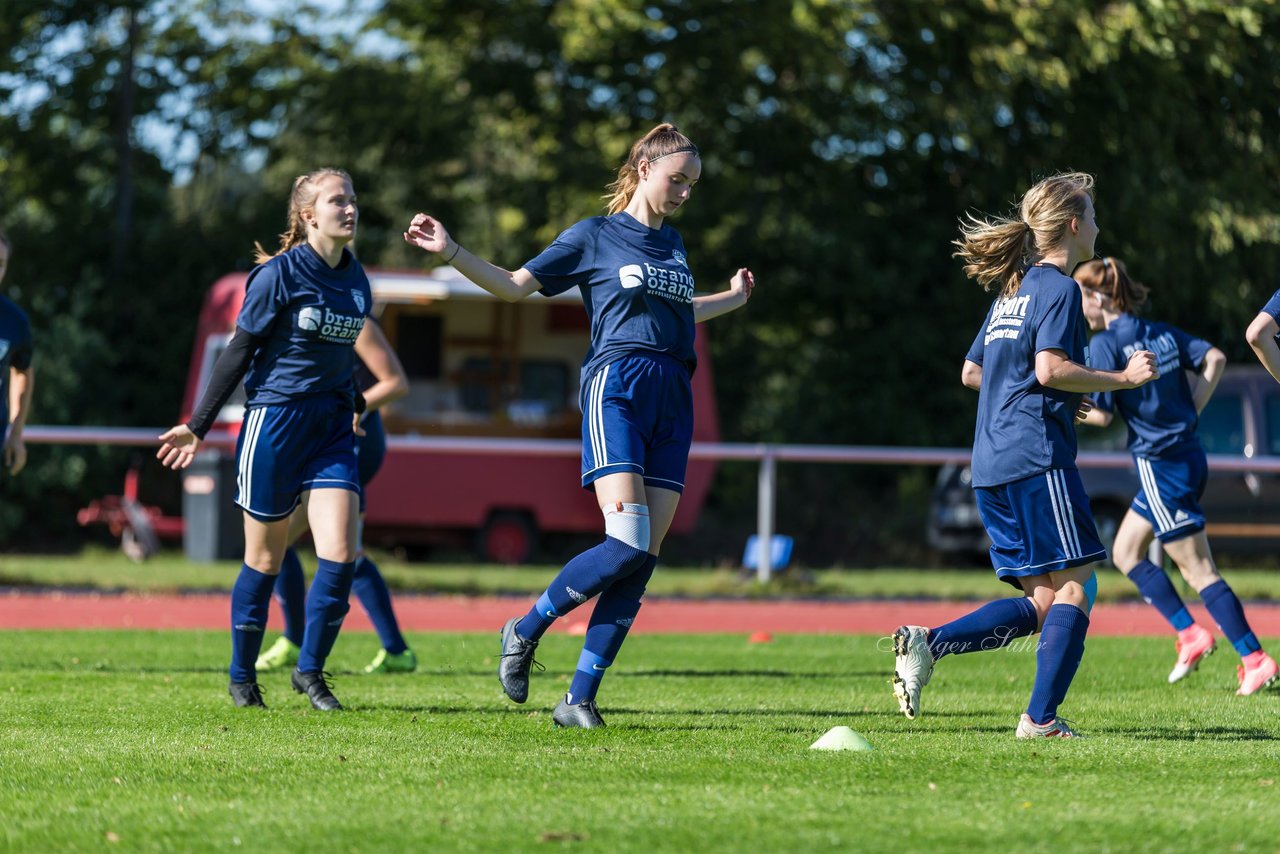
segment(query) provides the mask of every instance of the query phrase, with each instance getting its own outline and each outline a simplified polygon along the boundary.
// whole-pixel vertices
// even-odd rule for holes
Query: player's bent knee
[[[647,552],[650,545],[650,519],[647,505],[617,502],[602,507],[605,523],[606,534],[641,552]]]
[[[620,583],[643,567],[646,562],[647,552],[615,539],[611,536],[605,540],[606,555],[603,563],[609,570],[606,574],[607,578],[614,579],[616,583]]]

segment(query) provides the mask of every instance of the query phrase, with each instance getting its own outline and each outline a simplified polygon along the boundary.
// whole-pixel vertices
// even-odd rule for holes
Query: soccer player
[[[3,441],[3,466],[10,476],[15,476],[26,466],[27,456],[23,433],[30,411],[34,388],[33,351],[33,335],[27,315],[18,305],[0,293],[0,437]],[[0,228],[0,284],[4,281],[11,252],[11,245],[7,234]]]
[[[392,605],[390,591],[376,564],[362,549],[361,538],[366,488],[381,467],[386,452],[386,436],[379,409],[409,393],[408,377],[377,322],[366,322],[354,344],[357,360],[356,383],[366,401],[366,410],[361,422],[362,433],[357,437],[361,519],[358,523],[356,541],[356,564],[352,589],[372,621],[382,645],[371,663],[364,668],[365,673],[411,672],[417,668],[416,657],[401,633]],[[256,671],[261,672],[297,664],[305,628],[305,579],[296,549],[291,545],[286,551],[274,590],[285,620],[285,633],[256,661]],[[300,509],[294,515],[290,530],[290,543],[295,542],[307,528],[307,514]]]
[[[1116,534],[1111,562],[1136,585],[1146,601],[1156,607],[1177,633],[1177,661],[1167,680],[1173,684],[1190,674],[1216,647],[1212,633],[1195,622],[1163,569],[1144,558],[1153,535],[1177,565],[1185,580],[1194,587],[1218,626],[1243,659],[1238,671],[1239,695],[1250,695],[1277,681],[1277,664],[1261,647],[1234,592],[1216,570],[1205,531],[1205,518],[1198,501],[1206,486],[1207,461],[1196,431],[1199,414],[1212,396],[1223,373],[1227,357],[1221,350],[1172,326],[1136,316],[1147,300],[1148,288],[1130,278],[1123,260],[1104,258],[1079,265],[1073,275],[1082,290],[1084,315],[1095,334],[1090,342],[1090,366],[1105,370],[1119,369],[1135,349],[1155,352],[1159,378],[1136,388],[1099,394],[1084,423],[1106,427],[1118,411],[1128,426],[1128,443],[1142,484]],[[1187,370],[1197,373],[1194,387],[1188,382]]]
[[[264,635],[272,590],[288,543],[290,517],[301,505],[310,520],[319,564],[306,601],[306,624],[299,659],[290,684],[320,711],[342,709],[322,668],[346,616],[355,563],[359,485],[354,439],[365,401],[353,384],[353,347],[373,302],[368,278],[348,247],[355,236],[359,210],[350,177],[338,169],[321,169],[296,178],[290,197],[288,230],[280,236],[280,250],[272,256],[258,246],[258,265],[250,274],[233,338],[214,366],[210,382],[191,420],[163,433],[157,457],[175,470],[189,466],[215,417],[243,377],[248,402],[236,449],[239,468],[237,503],[244,511],[245,555],[231,598],[232,654],[229,691],[237,706],[265,707],[254,669]]]
[[[608,213],[573,224],[539,255],[514,272],[494,266],[463,249],[436,219],[421,213],[414,217],[404,239],[440,256],[477,285],[506,301],[517,301],[539,292],[549,297],[578,286],[590,321],[591,345],[583,366],[580,391],[583,416],[582,486],[594,491],[604,518],[605,541],[571,559],[526,615],[509,619],[502,629],[499,679],[506,694],[516,703],[525,703],[535,647],[552,622],[598,594],[570,689],[552,713],[558,726],[590,728],[604,725],[594,700],[605,670],[613,663],[637,613],[683,489],[692,432],[691,377],[697,363],[693,346],[696,324],[743,306],[749,298],[755,281],[748,268],[737,269],[726,291],[697,297],[682,237],[665,220],[687,202],[703,168],[697,147],[672,124],[660,124],[634,143],[608,192]]]
[[[961,222],[961,238],[955,242],[967,276],[999,292],[963,363],[962,383],[980,392],[971,471],[978,508],[992,543],[990,553],[997,577],[1023,592],[1023,597],[999,599],[941,627],[903,626],[894,631],[895,670],[892,684],[902,712],[910,719],[919,715],[921,688],[928,683],[936,660],[948,654],[1000,648],[1014,639],[1041,631],[1034,688],[1014,734],[1020,738],[1073,737],[1076,733],[1057,715],[1081,660],[1087,628],[1092,565],[1105,557],[1075,463],[1076,441],[1073,421],[1082,407],[1081,393],[1136,387],[1157,376],[1155,358],[1149,351],[1136,351],[1122,371],[1101,371],[1086,367],[1085,326],[1079,289],[1068,273],[1093,254],[1098,229],[1093,209],[1093,177],[1083,173],[1064,173],[1041,180],[1025,194],[1015,217],[989,220],[973,217]]]

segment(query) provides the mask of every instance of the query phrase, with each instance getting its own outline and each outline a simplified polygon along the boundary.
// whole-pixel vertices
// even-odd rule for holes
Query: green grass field
[[[410,638],[424,665],[417,675],[366,677],[353,674],[377,649],[373,634],[345,634],[330,662],[346,713],[317,714],[287,688],[287,675],[263,675],[270,711],[234,709],[225,693],[228,641],[224,633],[4,632],[0,674],[0,849],[20,851],[60,849],[195,850],[475,851],[572,849],[609,851],[952,850],[1273,851],[1280,836],[1280,695],[1234,697],[1234,656],[1227,647],[1180,686],[1164,684],[1173,646],[1164,639],[1093,638],[1064,712],[1088,738],[1066,742],[1017,742],[1012,731],[1030,690],[1035,655],[1024,650],[951,657],[940,662],[915,723],[900,718],[886,680],[892,662],[874,637],[784,636],[769,644],[749,645],[742,636],[635,636],[606,681],[599,701],[609,727],[599,731],[555,731],[548,715],[576,660],[580,639],[552,633],[538,652],[548,671],[534,676],[529,704],[520,708],[504,700],[494,674],[495,636],[419,634]],[[807,747],[835,725],[849,725],[872,741],[874,752],[823,753]]]
[[[986,599],[1008,592],[988,568],[954,569],[928,569],[914,568],[793,570],[762,586],[753,576],[732,568],[716,569],[685,568],[661,565],[647,589],[652,596],[775,598],[892,598],[928,596],[939,599]],[[179,552],[166,552],[142,564],[132,562],[117,550],[90,549],[74,556],[0,555],[0,586],[35,586],[162,593],[187,590],[229,591],[240,566],[239,562],[191,563]],[[561,567],[546,565],[514,567],[467,564],[407,563],[377,552],[378,565],[394,591],[464,595],[505,594],[538,595]],[[1223,573],[1243,601],[1280,600],[1280,572],[1248,569],[1224,569]],[[1099,602],[1140,601],[1136,588],[1114,569],[1099,570]],[[1195,593],[1173,571],[1173,579],[1185,597],[1194,601]],[[315,557],[304,553],[303,562],[308,571],[314,569]]]

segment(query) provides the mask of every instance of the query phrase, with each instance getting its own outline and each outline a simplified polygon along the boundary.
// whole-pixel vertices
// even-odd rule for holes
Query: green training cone
[[[838,750],[869,751],[875,748],[861,735],[846,726],[836,726],[831,729],[811,745],[810,749],[840,751]]]

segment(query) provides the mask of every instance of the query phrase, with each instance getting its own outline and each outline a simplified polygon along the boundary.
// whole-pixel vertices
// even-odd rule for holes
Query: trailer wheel
[[[514,511],[499,511],[493,513],[480,531],[477,538],[477,553],[479,558],[486,562],[512,565],[525,563],[532,557],[537,537],[537,528],[528,513]]]

